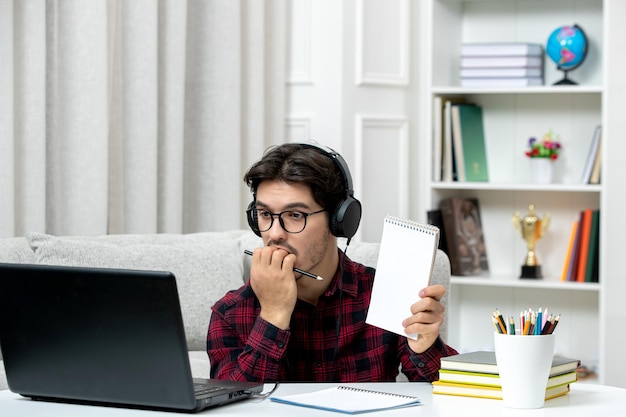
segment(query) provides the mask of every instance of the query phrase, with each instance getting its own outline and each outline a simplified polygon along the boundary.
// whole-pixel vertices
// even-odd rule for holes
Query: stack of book
[[[600,210],[588,208],[581,211],[579,217],[572,224],[569,241],[561,278],[562,281],[586,282],[598,282],[599,278],[599,250]]]
[[[544,52],[542,44],[524,43],[515,43],[499,42],[497,43],[466,43],[462,45],[460,76],[462,86],[471,87],[515,87],[544,85]]]
[[[483,120],[483,110],[481,106],[475,103],[467,102],[461,99],[447,96],[436,96],[433,102],[434,106],[433,117],[433,181],[484,182],[489,182],[487,143]]]
[[[600,184],[601,160],[602,129],[601,125],[596,125],[589,148],[581,179],[581,183],[586,184]]]
[[[494,399],[502,399],[502,390],[494,352],[484,351],[475,351],[442,358],[439,374],[439,380],[432,383],[434,394],[452,395]],[[570,390],[570,384],[577,381],[577,370],[580,365],[580,361],[555,354],[546,389],[546,400],[567,394]]]

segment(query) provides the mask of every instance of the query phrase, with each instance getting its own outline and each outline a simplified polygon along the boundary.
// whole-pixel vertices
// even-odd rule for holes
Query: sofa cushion
[[[44,264],[171,271],[176,277],[189,350],[205,350],[206,335],[211,311],[211,306],[229,290],[239,288],[242,284],[243,269],[238,245],[231,232],[208,232],[186,235],[146,235],[113,235],[96,238],[82,238],[60,237],[38,233],[27,233],[27,239],[35,254],[35,263]]]

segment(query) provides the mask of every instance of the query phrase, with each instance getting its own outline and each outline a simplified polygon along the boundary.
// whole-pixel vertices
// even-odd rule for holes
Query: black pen
[[[312,278],[318,280],[323,280],[323,277],[314,274],[294,267],[293,270],[295,272]],[[244,253],[251,256],[253,255],[253,252],[249,250],[244,250]]]

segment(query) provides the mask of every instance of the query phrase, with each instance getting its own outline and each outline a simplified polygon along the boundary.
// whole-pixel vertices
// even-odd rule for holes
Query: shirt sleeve
[[[410,381],[432,382],[439,379],[440,359],[444,357],[457,354],[457,351],[443,342],[441,338],[437,338],[437,340],[424,352],[417,354],[411,350],[408,344],[408,340],[404,339],[403,346],[403,353],[401,356],[402,370]]]
[[[283,360],[289,339],[290,334],[289,330],[283,330],[258,317],[247,334],[247,339],[242,340],[245,334],[238,329],[238,325],[214,309],[210,322],[207,338],[207,351],[211,364],[211,378],[244,381],[250,381],[271,382],[280,380],[284,364]]]

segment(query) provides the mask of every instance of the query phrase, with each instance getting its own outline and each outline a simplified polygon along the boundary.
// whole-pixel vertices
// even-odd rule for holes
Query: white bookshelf
[[[453,277],[450,290],[449,321],[449,343],[462,351],[493,348],[490,314],[496,308],[513,316],[526,307],[549,307],[551,312],[563,314],[557,332],[556,351],[579,359],[599,372],[598,382],[619,385],[621,377],[607,365],[619,356],[616,344],[624,345],[623,337],[614,335],[603,323],[622,318],[614,290],[626,288],[625,279],[616,259],[609,259],[613,244],[620,242],[617,229],[606,225],[623,223],[622,217],[609,203],[613,201],[626,205],[626,199],[617,182],[611,182],[611,174],[624,177],[626,162],[619,152],[626,153],[626,145],[615,144],[615,138],[626,133],[626,123],[618,110],[616,92],[626,89],[615,63],[626,64],[618,51],[626,46],[623,27],[617,17],[626,15],[626,2],[611,0],[431,0],[421,8],[428,16],[420,21],[429,26],[430,38],[422,43],[430,62],[419,65],[427,72],[427,94],[422,103],[432,103],[435,96],[449,97],[460,96],[483,107],[490,183],[441,182],[426,178],[426,207],[435,208],[441,199],[452,196],[475,197],[479,200],[490,265],[490,277]],[[460,44],[465,42],[515,41],[545,44],[549,34],[558,26],[575,23],[582,27],[590,41],[589,55],[581,66],[567,74],[578,86],[551,86],[563,76],[549,58],[545,59],[545,86],[505,89],[459,87]],[[584,208],[601,209],[600,283],[561,282],[561,275],[572,223]],[[551,213],[551,226],[535,248],[545,277],[541,280],[518,279],[527,246],[511,222],[513,212],[527,213],[529,204],[535,204],[537,216]],[[550,129],[559,134],[564,148],[556,164],[556,176],[553,184],[535,184],[531,182],[529,162],[524,153],[529,136],[540,137]],[[603,126],[603,151],[602,185],[584,185],[579,182],[594,129],[599,123]],[[432,151],[432,114],[426,114],[424,135],[429,155]]]

